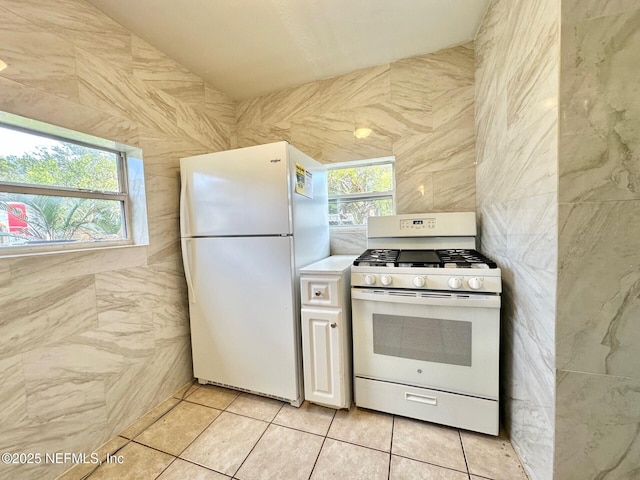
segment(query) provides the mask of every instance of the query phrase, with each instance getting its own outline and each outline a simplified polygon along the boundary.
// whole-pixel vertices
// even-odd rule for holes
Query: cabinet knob
[[[337,323],[335,322],[330,324],[331,328],[335,328],[337,327]]]

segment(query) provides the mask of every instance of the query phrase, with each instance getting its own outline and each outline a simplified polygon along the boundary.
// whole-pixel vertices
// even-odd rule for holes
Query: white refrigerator
[[[200,383],[211,383],[281,399],[299,407],[303,400],[301,357],[299,281],[298,269],[328,256],[329,246],[326,171],[322,165],[284,141],[275,143],[184,158],[180,162],[181,178],[180,221],[183,262],[188,288],[194,375]]]

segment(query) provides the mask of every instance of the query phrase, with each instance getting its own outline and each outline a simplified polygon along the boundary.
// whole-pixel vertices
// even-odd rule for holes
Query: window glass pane
[[[23,132],[0,126],[0,181],[24,184],[62,187],[110,192],[120,192],[118,169],[118,156],[114,153]]]
[[[366,218],[372,216],[393,215],[393,202],[391,197],[378,197],[376,198],[355,200],[333,199],[329,199],[329,219],[330,225],[362,225],[366,223]]]
[[[356,193],[384,192],[393,190],[393,171],[392,164],[386,164],[372,165],[332,170],[328,170],[328,185],[329,195]]]
[[[124,224],[123,202],[116,200],[109,200],[41,195],[14,194],[0,192],[0,247],[43,244],[55,242],[94,242],[126,239]]]

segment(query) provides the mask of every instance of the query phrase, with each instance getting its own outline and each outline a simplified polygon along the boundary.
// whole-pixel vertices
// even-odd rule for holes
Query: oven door
[[[494,400],[498,400],[499,352],[499,321],[500,297],[496,295],[451,293],[385,289],[370,289],[353,287],[352,294],[354,361],[354,375],[358,377],[429,388]]]

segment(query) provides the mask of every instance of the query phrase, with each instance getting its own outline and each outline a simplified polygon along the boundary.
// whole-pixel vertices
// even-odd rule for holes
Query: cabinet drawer
[[[364,378],[356,377],[355,382],[355,402],[358,406],[432,422],[494,435],[498,435],[499,425],[499,412],[498,401],[488,400],[434,390],[403,385]]]
[[[301,300],[303,305],[313,306],[338,307],[342,307],[341,293],[341,280],[338,278],[304,277],[301,280]]]

